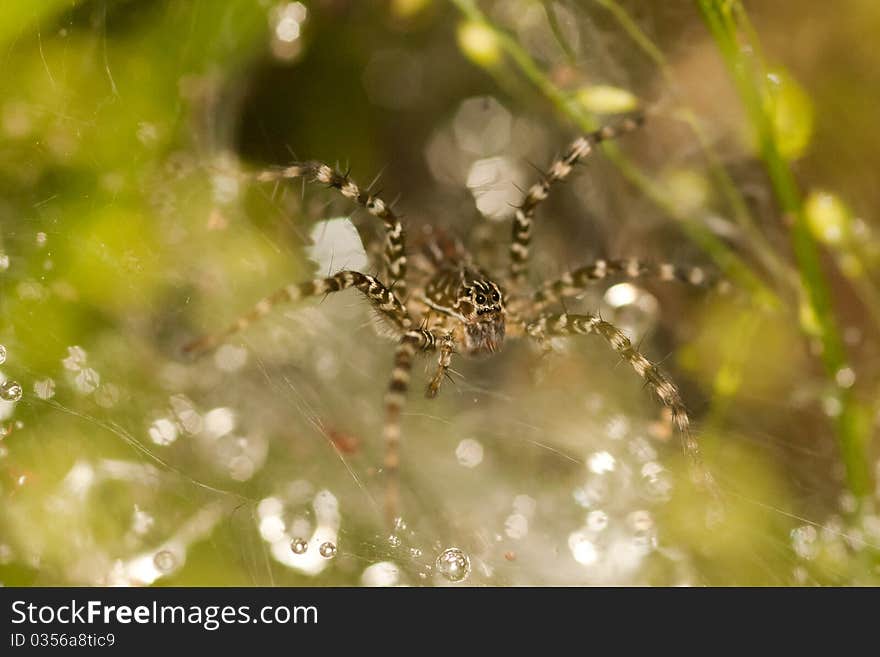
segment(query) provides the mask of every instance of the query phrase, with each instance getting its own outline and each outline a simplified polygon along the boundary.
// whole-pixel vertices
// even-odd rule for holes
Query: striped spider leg
[[[222,331],[202,336],[186,344],[183,348],[185,354],[198,354],[214,349],[227,338],[245,329],[253,323],[269,314],[276,305],[339,291],[353,287],[361,291],[373,307],[399,331],[408,330],[412,323],[405,308],[396,295],[375,277],[355,271],[346,270],[329,277],[286,286],[256,303],[251,310],[239,317]]]
[[[695,482],[716,494],[716,488],[713,478],[703,463],[698,443],[690,431],[690,420],[678,389],[671,379],[634,347],[628,337],[612,324],[593,314],[543,314],[527,324],[526,330],[528,335],[543,345],[550,336],[566,336],[595,334],[604,338],[614,351],[622,357],[645,382],[650,389],[671,412],[673,422],[681,433],[683,450],[690,459]]]
[[[255,174],[256,181],[278,181],[301,178],[331,186],[381,220],[387,230],[382,251],[384,279],[351,270],[284,288],[264,299],[222,331],[196,339],[184,348],[189,354],[207,351],[271,312],[275,305],[356,287],[391,328],[397,341],[390,381],[384,397],[385,418],[384,429],[385,516],[390,524],[398,517],[401,417],[410,385],[413,363],[418,354],[437,353],[436,371],[426,386],[426,397],[435,398],[456,354],[471,357],[489,356],[500,350],[506,338],[530,337],[546,345],[548,335],[600,334],[632,366],[669,410],[683,437],[684,448],[704,482],[711,485],[711,477],[702,465],[698,445],[690,433],[688,416],[676,386],[653,364],[639,353],[619,330],[595,315],[546,314],[546,307],[576,294],[590,283],[612,274],[630,277],[654,276],[662,280],[676,279],[700,286],[708,277],[700,268],[683,269],[666,264],[654,266],[634,260],[599,260],[539,286],[537,291],[525,292],[532,221],[537,207],[548,195],[551,185],[568,177],[574,165],[589,154],[597,143],[633,130],[642,122],[639,117],[625,119],[615,126],[608,126],[574,141],[562,157],[551,165],[543,180],[529,189],[513,221],[509,276],[503,283],[509,294],[476,264],[463,245],[439,231],[432,231],[424,256],[414,258],[409,282],[404,229],[399,217],[377,196],[361,189],[349,176],[319,162],[309,161]]]
[[[321,183],[336,189],[344,196],[352,200],[382,221],[386,229],[386,235],[384,243],[384,267],[386,279],[389,283],[389,288],[394,290],[398,297],[405,300],[407,296],[407,259],[405,251],[405,236],[403,226],[400,219],[383,199],[362,189],[346,174],[318,161],[306,161],[279,168],[266,170],[256,174],[255,179],[260,182],[290,180],[300,178]]]
[[[728,290],[728,281],[712,276],[699,266],[684,267],[669,263],[652,263],[633,258],[627,259],[598,259],[588,264],[565,273],[556,280],[543,283],[532,296],[532,312],[543,310],[549,305],[580,294],[591,285],[609,278],[642,279],[654,279],[662,281],[677,281],[684,284],[706,289],[715,289],[722,293]]]
[[[703,464],[698,444],[690,431],[689,417],[677,387],[657,366],[646,359],[620,330],[596,315],[550,314],[543,312],[550,305],[581,293],[589,284],[613,275],[630,278],[653,277],[663,281],[677,280],[695,286],[716,285],[701,267],[682,268],[668,263],[654,265],[634,259],[601,259],[564,274],[558,279],[542,283],[531,296],[518,295],[510,303],[510,316],[532,316],[532,320],[519,322],[519,328],[538,342],[545,351],[549,348],[547,337],[594,333],[603,337],[613,349],[627,361],[671,412],[673,421],[681,434],[684,451],[690,458],[696,480],[717,495],[712,477]],[[644,118],[640,114],[576,139],[561,157],[552,163],[541,180],[529,189],[514,215],[510,248],[509,286],[518,292],[525,284],[529,261],[532,224],[537,206],[548,197],[552,184],[567,179],[575,165],[589,155],[596,144],[633,131],[642,125]]]
[[[510,282],[516,287],[520,287],[525,283],[529,261],[532,223],[538,206],[546,199],[553,184],[564,180],[570,175],[576,164],[588,156],[597,144],[636,130],[644,121],[642,114],[621,120],[618,124],[605,126],[593,132],[578,138],[570,145],[564,154],[552,164],[544,174],[541,180],[530,187],[515,213],[512,228],[512,240],[509,248],[510,256]]]

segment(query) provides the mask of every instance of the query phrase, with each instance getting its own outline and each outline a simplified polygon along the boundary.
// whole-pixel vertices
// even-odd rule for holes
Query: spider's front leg
[[[447,339],[448,335],[422,328],[406,332],[400,340],[395,352],[391,379],[385,397],[385,409],[386,415],[384,429],[385,454],[383,463],[386,480],[385,508],[386,522],[392,528],[399,515],[399,477],[401,424],[400,420],[409,387],[413,361],[418,351],[428,352],[436,350],[439,344]]]
[[[645,118],[641,114],[631,117],[625,118],[615,125],[606,125],[596,131],[578,138],[570,145],[564,154],[551,164],[544,174],[541,180],[530,187],[515,212],[512,228],[512,240],[509,247],[510,263],[510,281],[518,288],[525,282],[529,261],[532,225],[537,207],[547,198],[553,185],[566,179],[572,172],[576,164],[588,156],[597,144],[631,132],[640,126]]]
[[[600,335],[643,379],[664,405],[670,409],[673,421],[681,433],[683,449],[690,459],[695,482],[699,485],[708,489],[717,497],[717,488],[711,475],[703,463],[698,443],[690,431],[690,423],[688,414],[677,387],[657,366],[642,355],[618,328],[596,315],[562,313],[564,314],[545,314],[527,325],[528,335],[540,342],[546,341],[547,336],[564,336],[594,334]]]
[[[344,196],[366,209],[369,213],[383,222],[386,232],[384,247],[385,274],[390,288],[402,299],[407,298],[407,288],[406,281],[407,265],[405,233],[401,220],[383,199],[358,186],[349,175],[319,161],[306,161],[279,168],[266,170],[256,174],[256,180],[260,182],[278,181],[301,178],[324,184],[337,190]]]
[[[271,312],[274,307],[280,303],[295,301],[309,297],[332,293],[353,287],[359,290],[375,308],[395,326],[402,331],[409,329],[411,321],[403,305],[393,292],[385,286],[375,277],[355,271],[340,271],[333,276],[287,286],[260,301],[248,312],[242,315],[223,330],[217,333],[203,336],[185,345],[183,349],[184,353],[195,354],[206,352],[216,347],[225,339],[243,330]]]

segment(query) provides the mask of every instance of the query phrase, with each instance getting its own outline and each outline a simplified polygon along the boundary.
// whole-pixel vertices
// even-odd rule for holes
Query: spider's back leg
[[[399,342],[395,352],[391,379],[385,397],[385,409],[386,415],[383,433],[385,449],[383,468],[385,476],[385,512],[387,524],[392,527],[399,514],[399,478],[401,423],[401,414],[409,387],[413,361],[418,351],[432,351],[436,349],[438,341],[446,338],[427,329],[417,329],[406,332]]]

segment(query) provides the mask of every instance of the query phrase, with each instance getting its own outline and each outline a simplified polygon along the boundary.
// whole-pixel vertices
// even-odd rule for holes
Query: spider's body
[[[633,130],[641,124],[641,118],[630,118],[579,138],[547,169],[542,179],[529,189],[515,214],[509,251],[510,263],[505,276],[490,276],[476,264],[463,246],[440,231],[431,231],[423,251],[414,257],[410,273],[402,222],[386,202],[358,186],[349,176],[319,162],[305,162],[256,174],[257,181],[280,181],[302,177],[330,186],[384,222],[383,278],[354,271],[342,271],[329,277],[287,286],[266,298],[222,332],[195,340],[184,349],[189,352],[208,350],[270,312],[277,303],[357,288],[386,322],[397,339],[391,378],[385,397],[385,432],[386,516],[390,523],[398,516],[397,472],[399,467],[400,419],[410,382],[413,361],[418,353],[436,353],[436,372],[427,386],[426,395],[433,398],[439,391],[455,354],[477,357],[498,353],[507,339],[527,337],[547,346],[549,336],[599,335],[626,361],[669,410],[682,436],[683,444],[702,483],[711,485],[711,477],[702,465],[697,443],[689,431],[689,418],[676,386],[657,366],[644,357],[621,331],[595,314],[547,313],[547,308],[583,291],[586,286],[611,276],[634,278],[648,276],[700,285],[707,281],[700,267],[683,269],[670,264],[653,265],[634,260],[598,260],[530,289],[527,278],[532,225],[536,209],[547,196],[553,184],[568,177],[576,164],[590,153],[597,143]]]
[[[470,356],[479,356],[494,353],[501,348],[505,335],[506,313],[502,289],[481,271],[462,265],[454,268],[441,269],[428,281],[421,301],[427,308],[426,320],[431,328],[451,332],[454,341],[460,352]]]

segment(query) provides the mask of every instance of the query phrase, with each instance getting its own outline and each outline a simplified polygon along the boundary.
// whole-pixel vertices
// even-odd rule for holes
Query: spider
[[[383,278],[351,270],[282,288],[262,300],[223,331],[198,338],[184,346],[185,353],[204,353],[271,312],[277,304],[357,288],[387,324],[397,341],[389,383],[384,398],[384,439],[385,513],[387,522],[393,525],[399,515],[399,449],[401,438],[401,415],[410,385],[413,362],[418,354],[434,353],[437,357],[436,372],[427,384],[426,397],[435,398],[455,356],[480,357],[497,353],[507,341],[520,337],[535,340],[546,350],[549,337],[595,334],[603,338],[635,371],[663,403],[681,435],[683,449],[690,459],[695,481],[711,485],[713,479],[703,465],[698,445],[689,428],[689,417],[677,386],[657,366],[646,358],[619,329],[596,314],[575,314],[547,310],[582,291],[592,283],[613,276],[632,278],[652,276],[662,281],[676,280],[697,286],[706,284],[707,274],[699,267],[682,268],[669,263],[653,264],[634,259],[599,259],[532,288],[527,283],[532,227],[537,207],[546,199],[553,185],[562,181],[602,142],[635,131],[643,122],[643,116],[636,115],[577,138],[525,193],[514,214],[507,272],[494,277],[480,267],[460,242],[434,236],[422,253],[408,260],[404,226],[392,207],[378,196],[358,186],[349,175],[318,161],[305,161],[252,174],[255,181],[277,183],[300,178],[331,187],[383,222],[385,230],[382,262]]]

